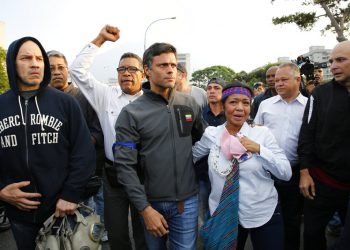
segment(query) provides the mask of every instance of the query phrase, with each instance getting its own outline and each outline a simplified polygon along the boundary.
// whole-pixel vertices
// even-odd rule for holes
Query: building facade
[[[190,66],[190,54],[188,53],[178,53],[177,56],[177,62],[180,63],[184,63],[187,71],[187,81],[189,82],[191,81],[189,81],[192,75],[191,67]]]

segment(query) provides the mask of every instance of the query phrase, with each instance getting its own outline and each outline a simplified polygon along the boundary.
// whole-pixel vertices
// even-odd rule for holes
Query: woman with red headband
[[[277,179],[289,180],[292,174],[290,165],[283,151],[277,144],[273,135],[266,127],[250,125],[246,122],[250,115],[252,96],[252,91],[249,86],[235,80],[233,83],[227,84],[223,90],[222,99],[226,119],[226,123],[217,127],[208,127],[200,140],[193,148],[193,155],[195,161],[209,153],[208,163],[209,167],[208,172],[211,183],[211,192],[209,198],[210,215],[201,229],[201,234],[206,249],[236,249],[243,250],[249,231],[254,250],[260,249],[279,250],[283,249],[283,223],[278,204],[278,195],[271,177],[273,174]]]

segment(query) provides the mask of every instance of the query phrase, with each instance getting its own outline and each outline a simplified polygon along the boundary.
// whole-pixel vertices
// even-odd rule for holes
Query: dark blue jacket
[[[95,165],[95,155],[88,128],[78,104],[74,98],[60,91],[47,87],[51,77],[48,58],[44,49],[36,39],[31,37],[25,37],[15,41],[11,44],[7,53],[7,71],[11,89],[0,96],[0,189],[10,184],[23,181],[30,181],[30,185],[21,189],[25,192],[37,192],[42,194],[39,208],[28,212],[20,210],[10,204],[6,204],[7,213],[10,219],[41,223],[54,212],[56,203],[59,198],[72,202],[80,202],[88,179],[93,174]],[[38,45],[41,50],[45,63],[44,78],[36,94],[27,101],[21,96],[17,85],[18,79],[15,62],[19,49],[23,43],[29,40]]]

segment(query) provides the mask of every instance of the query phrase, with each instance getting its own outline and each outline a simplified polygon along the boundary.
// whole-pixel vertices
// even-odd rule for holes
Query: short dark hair
[[[143,57],[143,66],[147,65],[150,70],[152,67],[152,62],[154,57],[157,56],[158,56],[164,53],[173,53],[177,59],[177,53],[176,48],[172,45],[168,43],[155,43],[152,45],[144,52]]]
[[[250,86],[237,80],[232,81],[234,82],[227,83],[224,87],[222,91],[223,92],[227,89],[237,87],[239,87],[247,89],[250,93],[253,98],[253,92]],[[226,97],[221,100],[223,104],[224,104],[227,98],[228,97]]]
[[[186,68],[185,63],[180,62],[180,63],[177,64],[177,70],[183,73],[187,73],[187,72]]]
[[[138,60],[140,69],[143,70],[142,63],[142,59],[136,54],[131,52],[127,52],[125,53],[120,57],[119,64],[123,59],[128,58],[133,58]]]
[[[207,86],[210,84],[217,84],[221,86],[223,89],[225,86],[225,82],[224,80],[220,78],[215,77],[213,78],[212,78],[208,81]]]
[[[264,84],[261,82],[257,82],[255,83],[254,83],[253,87],[254,89],[258,89],[260,86],[264,87]]]
[[[51,50],[47,52],[47,55],[49,58],[52,57],[62,58],[64,61],[67,67],[68,65],[68,63],[66,58],[64,54],[56,50]]]

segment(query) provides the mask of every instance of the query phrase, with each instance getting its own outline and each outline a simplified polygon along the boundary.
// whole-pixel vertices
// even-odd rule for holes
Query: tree
[[[241,71],[236,74],[234,79],[242,82],[249,82],[249,74],[244,71]]]
[[[227,67],[223,66],[214,66],[208,67],[202,70],[195,71],[192,75],[191,81],[193,85],[200,87],[205,89],[207,84],[210,79],[214,77],[218,77],[223,79],[227,82],[232,82],[230,81],[236,80],[247,83],[252,86],[255,82],[265,82],[265,74],[268,68],[272,66],[278,66],[280,63],[269,63],[265,65],[248,73],[244,71],[241,71],[237,73],[233,70]]]
[[[235,77],[235,73],[231,68],[224,66],[212,66],[204,69],[195,71],[192,75],[192,77],[190,80],[193,84],[194,85],[199,87],[206,88],[205,87],[210,79],[215,77],[220,78],[226,81],[232,81]]]
[[[326,31],[330,31],[337,34],[337,39],[339,42],[347,40],[346,35],[349,35],[350,15],[350,7],[349,0],[303,0],[302,5],[307,6],[311,5],[320,7],[325,12],[321,15],[317,15],[316,11],[308,12],[297,12],[293,14],[285,16],[279,17],[274,17],[272,21],[274,25],[285,24],[290,23],[294,23],[302,30],[306,31],[311,30],[316,22],[321,19],[325,17],[329,19],[330,23],[320,31],[323,35]],[[276,0],[272,0],[272,4],[273,2]]]
[[[252,85],[257,82],[265,82],[266,80],[266,73],[267,69],[271,67],[272,66],[277,66],[280,64],[278,63],[269,63],[265,65],[256,69],[249,73],[248,72],[247,80],[248,78],[247,82],[248,82]]]
[[[0,93],[4,93],[5,91],[9,89],[8,80],[6,70],[6,66],[5,68],[6,62],[6,51],[2,48],[0,46]]]

